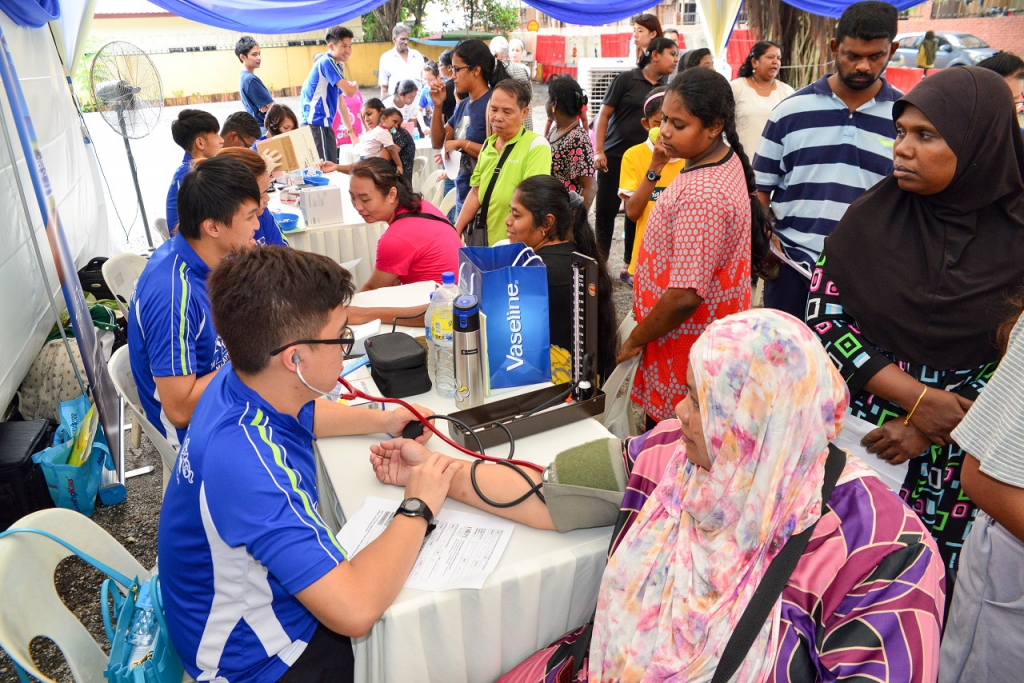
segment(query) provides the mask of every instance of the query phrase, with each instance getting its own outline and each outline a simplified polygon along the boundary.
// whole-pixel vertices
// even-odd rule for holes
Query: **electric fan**
[[[164,102],[160,77],[152,61],[137,47],[127,42],[115,41],[106,44],[97,51],[90,69],[90,89],[93,100],[108,125],[123,138],[140,211],[149,247],[153,248],[153,240],[145,209],[130,140],[143,138],[152,132],[160,117]]]

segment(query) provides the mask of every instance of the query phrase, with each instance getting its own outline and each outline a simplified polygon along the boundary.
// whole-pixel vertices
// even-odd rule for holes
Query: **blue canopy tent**
[[[153,4],[184,18],[234,31],[272,34],[301,32],[328,27],[365,14],[382,4],[380,0],[229,0],[150,0]],[[618,0],[610,3],[606,0],[525,0],[529,5],[558,20],[572,24],[601,25],[625,19],[650,8],[653,0]],[[60,15],[60,0],[0,0],[0,8],[18,24],[37,28]],[[847,0],[787,0],[788,4],[812,13],[837,18],[851,2]],[[702,10],[707,19],[720,10],[726,10],[726,17],[714,17],[731,25],[735,15],[732,6],[738,7],[739,1],[719,0],[701,0]],[[921,0],[895,0],[892,4],[901,10],[920,4]]]

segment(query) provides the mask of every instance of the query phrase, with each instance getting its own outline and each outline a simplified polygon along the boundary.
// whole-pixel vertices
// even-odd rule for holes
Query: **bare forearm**
[[[471,479],[471,469],[468,465],[456,474],[449,489],[448,496],[453,499],[492,514],[539,529],[555,529],[546,504],[533,494],[520,504],[509,508],[496,508],[483,501],[473,487]],[[509,467],[502,465],[483,463],[476,468],[477,485],[486,497],[494,502],[505,503],[518,499],[529,490],[529,486],[523,478]],[[535,484],[540,482],[542,476],[537,471],[523,468],[525,472]]]
[[[349,318],[349,323],[358,325],[375,320],[380,320],[386,324],[390,324],[396,317],[419,316],[418,318],[401,321],[404,326],[419,326],[423,324],[423,315],[427,307],[422,305],[409,307],[368,307],[350,306],[346,308]]]
[[[768,210],[772,209],[771,208],[771,198],[769,193],[761,191],[757,191],[757,196],[762,205]]]
[[[366,634],[394,601],[404,584],[417,558],[426,530],[426,523],[423,519],[397,515],[380,536],[350,560],[341,563],[322,579],[295,596],[323,623],[334,632],[351,637],[360,637]]]
[[[445,140],[447,136],[446,124],[441,119],[443,118],[439,115],[431,119],[430,131],[431,137],[431,144],[434,149],[439,149],[443,148]]]
[[[457,218],[455,227],[459,235],[461,236],[471,220],[476,214],[480,208],[478,188],[473,188],[467,197]]]
[[[591,176],[592,177],[583,177],[581,180],[583,188],[583,193],[584,205],[588,212],[592,206],[593,203],[596,196],[597,187],[596,178]]]
[[[981,472],[979,460],[966,453],[961,472],[961,481],[964,491],[974,503],[1004,527],[1018,539],[1024,542],[1024,489],[1001,482]]]
[[[386,425],[387,411],[348,406],[319,398],[315,403],[314,422],[314,434],[319,438],[365,434],[387,434]]]
[[[900,407],[907,413],[911,410],[924,389],[925,385],[913,378],[902,370],[895,364],[888,364],[877,373],[864,385],[864,389],[872,394],[880,397]]]
[[[603,106],[599,111],[595,129],[595,153],[604,152],[604,145],[607,128],[611,114],[614,110]]]
[[[641,346],[665,336],[677,328],[691,316],[704,301],[691,289],[668,289],[655,305],[651,312],[639,323],[630,336],[635,346]]]
[[[646,179],[646,176],[633,193],[626,199],[625,206],[625,211],[628,218],[635,222],[639,221],[648,203],[655,185],[655,183]]]

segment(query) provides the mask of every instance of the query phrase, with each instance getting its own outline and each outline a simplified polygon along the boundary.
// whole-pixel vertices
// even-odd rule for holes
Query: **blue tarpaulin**
[[[60,15],[59,0],[0,0],[0,9],[19,25],[34,28],[42,27],[50,21],[57,19]]]
[[[352,19],[367,13],[382,4],[382,0],[150,0],[153,4],[179,16],[205,24],[240,32],[274,34],[302,32],[320,29]],[[526,0],[529,5],[558,20],[571,24],[602,25],[624,19],[650,8],[653,0],[616,0],[610,3],[606,0]],[[20,25],[38,27],[60,15],[59,0],[0,0],[0,9]],[[844,0],[788,0],[788,4],[809,12],[837,18],[851,2]],[[920,4],[921,0],[896,0],[891,3],[901,10]]]

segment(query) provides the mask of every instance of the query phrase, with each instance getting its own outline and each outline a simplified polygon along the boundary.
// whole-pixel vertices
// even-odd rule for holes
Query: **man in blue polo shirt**
[[[849,5],[838,22],[836,38],[830,41],[837,71],[804,88],[775,107],[765,128],[753,162],[759,198],[775,212],[778,244],[790,259],[808,266],[806,277],[790,266],[782,265],[778,279],[765,284],[764,306],[782,310],[803,319],[808,295],[810,270],[824,246],[824,239],[831,233],[849,206],[857,197],[892,172],[893,143],[896,133],[892,118],[892,105],[903,95],[881,77],[894,50],[898,17],[896,9],[887,2],[869,1]]]
[[[240,77],[240,98],[246,111],[254,118],[262,129],[264,126],[265,114],[273,103],[273,97],[260,78],[255,75],[255,70],[261,66],[261,52],[260,47],[252,36],[244,35],[236,42],[235,53],[242,65]]]
[[[233,251],[249,247],[259,223],[260,191],[252,172],[241,162],[226,155],[201,162],[183,178],[179,194],[180,221],[177,233],[155,251],[139,279],[129,306],[128,339],[131,368],[146,417],[176,446],[181,442],[197,401],[215,373],[228,359],[225,348],[214,328],[206,288],[208,273]]]
[[[444,463],[438,456],[404,475],[406,500],[385,531],[355,557],[350,557],[321,515],[313,441],[318,437],[373,433],[400,433],[414,416],[405,409],[378,411],[314,399],[334,387],[353,339],[345,305],[355,290],[350,275],[329,257],[270,245],[231,256],[214,271],[209,280],[213,319],[233,360],[212,381],[199,402],[169,482],[161,513],[158,548],[162,594],[170,636],[189,673],[197,680],[243,682],[342,682],[353,680],[353,652],[349,638],[364,635],[397,597],[462,462]]]
[[[338,163],[337,140],[332,126],[336,113],[340,110],[342,120],[348,131],[354,130],[349,111],[343,100],[342,96],[353,97],[358,93],[358,84],[344,77],[343,66],[351,54],[353,34],[347,27],[337,25],[329,29],[326,34],[327,52],[317,58],[302,88],[300,97],[301,111],[301,124],[311,126],[314,141],[323,160]]]
[[[185,152],[182,162],[174,173],[166,198],[166,218],[168,230],[172,235],[178,222],[178,193],[182,181],[191,168],[195,160],[210,158],[216,155],[223,146],[223,140],[219,134],[220,126],[216,118],[207,112],[195,109],[183,109],[171,126],[172,138]]]

